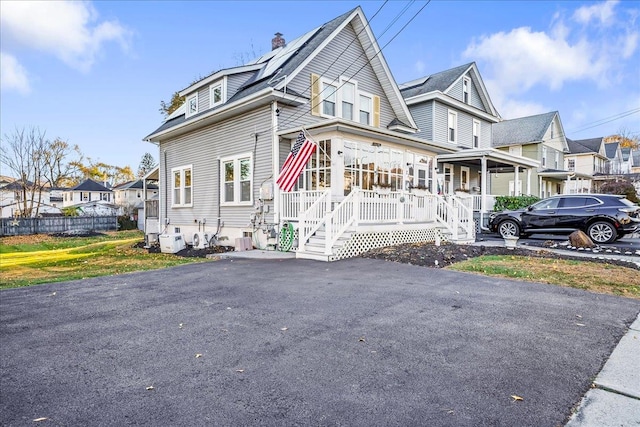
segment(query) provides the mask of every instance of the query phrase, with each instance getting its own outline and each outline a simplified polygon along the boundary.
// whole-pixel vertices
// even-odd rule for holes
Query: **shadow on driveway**
[[[34,419],[45,417],[54,425],[238,425],[463,426],[491,425],[556,426],[565,422],[640,309],[640,301],[533,283],[513,281],[366,259],[353,259],[329,264],[303,260],[252,260],[234,259],[147,272],[8,290],[0,293],[1,383],[0,424],[7,426],[31,424]]]

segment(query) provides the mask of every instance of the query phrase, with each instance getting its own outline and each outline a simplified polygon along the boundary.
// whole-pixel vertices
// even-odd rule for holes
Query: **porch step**
[[[296,253],[297,258],[313,259],[327,262],[328,261],[332,261],[337,251],[341,248],[350,240],[353,233],[350,231],[344,233],[334,244],[329,255],[325,254],[325,238],[326,234],[324,230],[320,229],[310,238],[307,244],[305,244],[303,249],[299,249]]]

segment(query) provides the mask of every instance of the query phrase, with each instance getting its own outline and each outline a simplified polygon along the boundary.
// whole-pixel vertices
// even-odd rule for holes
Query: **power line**
[[[577,133],[596,127],[618,120],[623,118],[640,112],[640,108],[636,108],[631,110],[630,110],[611,116],[598,120],[594,122],[590,125],[575,130],[569,131],[572,133]]]
[[[403,32],[406,28],[422,11],[432,0],[428,0],[405,24],[396,34],[369,59],[358,70],[339,85],[333,91],[329,96],[334,94],[347,83],[348,83],[361,71],[376,57],[394,40]],[[307,114],[307,110],[303,109],[300,113],[292,117],[282,125],[287,125]],[[408,8],[408,6],[401,11],[387,28],[385,32],[398,20],[401,15],[405,13]],[[320,96],[319,94],[309,100],[309,113],[311,110],[311,106],[316,98]],[[340,75],[344,74],[355,62],[355,61],[345,69]],[[363,51],[356,60],[360,58],[364,53],[364,48]],[[335,77],[331,83],[335,82],[336,78]],[[413,0],[409,5],[414,4]]]

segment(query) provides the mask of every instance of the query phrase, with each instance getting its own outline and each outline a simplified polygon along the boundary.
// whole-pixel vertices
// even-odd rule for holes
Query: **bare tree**
[[[42,190],[45,183],[44,175],[45,155],[48,144],[44,133],[38,128],[32,127],[28,129],[17,129],[11,134],[5,135],[0,146],[0,163],[6,167],[17,179],[15,183],[17,188],[19,216],[24,217],[38,216],[42,194]]]
[[[57,138],[54,141],[47,144],[47,148],[44,153],[44,177],[49,186],[58,188],[65,185],[69,185],[73,183],[73,174],[76,172],[73,161],[68,158],[75,152],[80,158],[81,154],[78,145],[72,146],[67,142]]]

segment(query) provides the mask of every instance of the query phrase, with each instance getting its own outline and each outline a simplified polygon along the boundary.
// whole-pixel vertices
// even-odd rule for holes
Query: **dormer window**
[[[210,86],[210,108],[224,103],[226,95],[224,80],[215,83]]]
[[[469,104],[469,97],[470,79],[466,77],[464,78],[463,79],[463,101],[465,104]]]
[[[187,98],[187,106],[186,115],[187,117],[197,113],[198,111],[198,97],[197,93]]]

